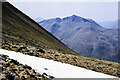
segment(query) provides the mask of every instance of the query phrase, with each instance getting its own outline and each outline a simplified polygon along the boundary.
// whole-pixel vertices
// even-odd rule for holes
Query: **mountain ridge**
[[[62,43],[51,34],[34,21],[29,17],[10,4],[8,2],[4,2],[2,8],[2,21],[3,19],[2,26],[2,41],[1,45],[2,51],[1,49],[0,51],[3,52],[2,49],[3,51],[5,48],[7,52],[2,53],[4,54],[9,55],[8,49],[9,50],[11,51],[13,55],[17,55],[16,53],[20,52],[21,54],[32,57],[34,56],[36,59],[39,58],[43,58],[60,62],[62,62],[61,64],[65,63],[80,67],[84,68],[98,72],[100,72],[114,76],[119,77],[120,77],[120,70],[119,68],[120,64],[118,63],[102,60],[93,58],[89,58],[79,55],[70,49]],[[19,56],[14,58],[20,58],[23,60],[24,60],[23,58]],[[58,28],[60,27],[57,25],[53,25],[55,26]],[[7,67],[1,67],[4,68],[6,70]],[[27,61],[30,62],[31,59]],[[39,61],[37,60],[38,61],[34,60],[39,63]],[[16,52],[14,53],[13,53],[14,50]],[[7,65],[8,67],[9,69],[9,65]],[[27,62],[26,59],[25,62]],[[38,65],[36,63],[34,64]],[[31,64],[32,65],[34,66],[35,65]],[[80,30],[82,29],[77,29]],[[69,37],[71,36],[66,36]],[[57,73],[59,73],[58,71]],[[14,64],[13,65],[14,67]]]
[[[118,35],[117,30],[110,29],[104,28],[97,23],[93,20],[91,19],[87,19],[80,17],[76,15],[71,15],[73,16],[66,17],[61,19],[60,17],[58,22],[55,20],[59,18],[48,19],[38,23],[45,29],[51,33],[55,36],[70,48],[79,54],[83,56],[90,57],[98,58],[100,59],[111,60],[111,58],[115,56],[117,57],[118,51],[117,47],[118,45],[117,43],[118,39]],[[101,56],[104,55],[104,57]],[[107,47],[108,45],[108,49]],[[118,61],[117,59],[116,61]],[[100,56],[102,57],[99,57]]]
[[[3,40],[8,41],[8,40],[10,41],[14,41],[18,43],[19,42],[30,44],[31,44],[45,48],[49,48],[48,47],[52,49],[59,50],[64,52],[65,50],[65,53],[70,53],[77,54],[73,52],[70,52],[72,51],[68,48],[56,38],[51,34],[47,31],[34,21],[26,15],[24,14],[16,8],[9,3],[7,2],[6,1],[3,5],[3,13],[9,13],[9,15],[7,14],[3,14],[2,17],[3,15],[2,20],[3,24],[2,25],[2,32]],[[16,23],[14,23],[14,20],[16,20]],[[30,34],[32,35],[29,35]],[[59,45],[56,45],[57,44]]]

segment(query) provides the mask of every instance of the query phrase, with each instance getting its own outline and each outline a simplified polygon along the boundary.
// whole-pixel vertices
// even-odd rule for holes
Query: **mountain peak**
[[[66,17],[62,19],[65,20],[69,20],[77,22],[75,21],[81,21],[83,19],[81,17],[73,14],[72,16]]]
[[[70,17],[74,17],[72,18],[76,17],[80,17],[79,18],[81,17],[74,14]]]
[[[79,16],[72,14],[74,15],[70,16],[72,18],[83,18]]]
[[[62,21],[61,18],[57,17],[58,18],[55,18],[57,22],[61,22]]]
[[[80,17],[78,16],[74,14],[73,13],[72,17]]]

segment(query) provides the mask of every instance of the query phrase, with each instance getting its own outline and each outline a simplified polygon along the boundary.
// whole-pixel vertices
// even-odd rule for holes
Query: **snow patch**
[[[18,52],[10,51],[2,49],[0,49],[0,54],[8,55],[11,59],[17,60],[19,62],[23,64],[25,64],[32,67],[35,71],[41,74],[46,73],[46,74],[54,76],[56,78],[116,78],[116,77],[101,73],[97,72],[96,72],[89,70],[79,67],[68,64],[63,63],[55,61],[42,58],[40,58],[36,57],[23,54]]]

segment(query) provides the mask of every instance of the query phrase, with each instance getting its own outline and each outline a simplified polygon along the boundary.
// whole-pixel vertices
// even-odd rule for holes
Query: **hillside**
[[[105,74],[96,72],[82,68],[68,64],[63,63],[55,61],[42,58],[40,58],[33,56],[25,55],[21,53],[12,51],[8,51],[6,50],[0,49],[0,54],[4,54],[9,56],[12,59],[14,59],[20,62],[20,63],[25,64],[29,66],[33,69],[40,74],[42,74],[43,77],[44,74],[51,75],[52,75],[51,78],[52,78],[53,75],[56,79],[57,78],[118,78],[116,77]],[[40,80],[42,80],[38,78],[40,78],[40,76],[39,76],[35,76],[37,77],[37,80]],[[50,78],[49,76],[44,76],[47,78],[47,77]],[[55,80],[53,79],[48,79],[49,80]],[[47,79],[41,79],[43,80],[47,80]],[[35,80],[36,80],[36,79],[32,79]],[[31,73],[30,71],[29,73]],[[29,76],[28,74],[27,76]],[[33,61],[30,61],[31,60]]]
[[[27,44],[28,45],[36,46],[42,48],[57,50],[57,51],[70,54],[77,54],[75,53],[62,43],[56,38],[53,36],[39,25],[27,16],[7,2],[6,2],[4,3],[3,4],[2,11],[3,9],[2,16],[2,39],[6,42],[23,43]]]
[[[55,36],[62,42],[68,46],[70,48],[79,54],[83,56],[96,58],[106,60],[118,62],[120,62],[118,58],[117,59],[118,51],[118,32],[119,31],[105,28],[102,27],[93,20],[91,19],[86,19],[76,15],[72,15],[72,16],[67,17],[60,19],[62,18],[55,18],[46,20],[39,22],[40,25]]]
[[[88,69],[98,72],[100,72],[114,76],[120,77],[120,70],[119,68],[120,64],[118,63],[107,61],[91,58],[84,57],[77,54],[71,50],[51,34],[48,32],[26,15],[17,9],[9,3],[8,2],[4,2],[2,8],[2,24],[2,49],[10,50],[18,52],[20,52],[26,55],[33,56],[36,58],[45,58],[51,60],[58,61],[64,63],[70,64],[76,66]],[[4,54],[9,55],[9,51],[8,53],[6,53]],[[32,60],[28,62],[30,62],[33,60],[31,59]],[[24,60],[23,57],[22,59]],[[16,53],[15,55],[17,55]],[[17,58],[16,56],[15,58]],[[19,58],[21,58],[20,56]],[[39,67],[41,67],[40,65]],[[39,64],[39,61],[38,62]]]
[[[43,75],[45,74],[40,74],[30,67],[30,66],[19,63],[17,60],[15,60],[8,57],[10,56],[4,55],[0,53],[0,60],[1,58],[0,63],[3,63],[1,64],[0,65],[1,67],[2,65],[2,73],[0,73],[0,79],[3,80],[26,80],[30,79],[34,80],[38,79],[36,80],[42,80],[40,79],[45,80],[52,80],[53,76],[51,76],[47,74],[49,76]]]

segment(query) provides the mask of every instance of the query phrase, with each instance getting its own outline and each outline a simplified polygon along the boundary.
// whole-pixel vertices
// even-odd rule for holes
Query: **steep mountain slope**
[[[27,16],[17,9],[10,4],[6,2],[4,2],[2,8],[2,24],[3,22],[2,29],[2,46],[0,46],[4,49],[16,51],[15,53],[12,52],[13,55],[14,53],[13,57],[19,54],[14,54],[20,52],[23,54],[33,56],[37,59],[38,58],[44,58],[69,64],[80,67],[92,70],[97,72],[101,72],[107,74],[115,76],[120,77],[120,70],[119,68],[120,64],[118,63],[107,61],[91,58],[84,57],[79,55],[72,51],[58,40],[48,32],[44,29],[42,27]],[[42,67],[37,65],[38,62],[40,65],[40,62],[36,60],[35,60],[37,63],[35,63],[36,67]],[[28,62],[32,62],[34,63],[34,59],[31,59],[29,60],[26,58],[28,61]],[[18,58],[16,59],[21,58],[21,60],[24,60],[24,58],[20,56],[14,58]],[[9,52],[7,52],[6,55],[9,55]],[[32,65],[34,66],[34,64],[31,64]],[[58,28],[60,27],[58,26],[57,26]],[[70,55],[73,54],[75,55]],[[26,60],[24,61],[27,62]]]
[[[56,50],[60,52],[72,54],[77,54],[72,51],[66,46],[48,32],[44,29],[38,24],[31,19],[26,15],[24,14],[13,6],[7,2],[4,2],[2,5],[2,12],[3,10],[2,15],[2,39],[6,42],[14,42],[14,44],[17,43],[25,43],[27,45],[37,46],[38,47],[47,49],[51,49]]]
[[[62,18],[64,19],[57,18],[46,20],[38,23],[51,33],[64,43],[70,48],[79,54],[80,54],[87,57],[93,57],[95,58],[109,60],[114,61],[118,61],[117,56],[116,56],[118,53],[118,43],[117,45],[118,38],[118,34],[117,30],[107,29],[102,27],[94,21],[91,19],[86,19],[75,15],[71,15],[73,16]]]

